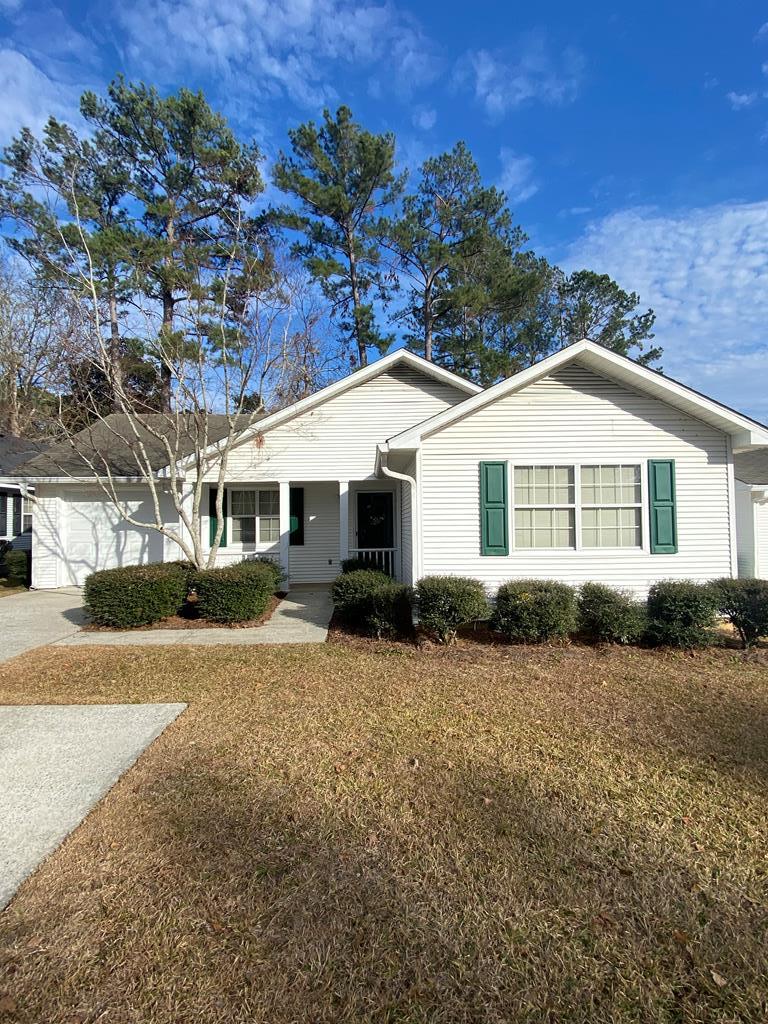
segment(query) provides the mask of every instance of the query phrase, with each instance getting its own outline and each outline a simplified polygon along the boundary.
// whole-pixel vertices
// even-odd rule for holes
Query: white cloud
[[[758,96],[757,92],[743,93],[737,93],[732,91],[727,93],[727,98],[734,110],[740,110],[750,106],[757,100]]]
[[[0,13],[13,13],[21,9],[23,0],[0,0]]]
[[[412,120],[415,127],[419,128],[425,131],[429,131],[435,126],[437,119],[437,114],[435,109],[422,107],[416,109],[413,114]]]
[[[1,48],[0,53],[0,95],[4,98],[0,108],[0,141],[7,142],[21,127],[28,127],[34,131],[39,130],[51,115],[72,123],[79,122],[78,101],[81,89],[65,85],[50,78],[21,53],[9,48]]]
[[[457,65],[456,77],[459,84],[469,83],[478,101],[482,103],[489,117],[498,120],[514,109],[528,102],[540,102],[550,104],[566,104],[575,100],[584,72],[585,62],[581,53],[573,48],[567,48],[554,57],[542,36],[527,36],[517,54],[508,56],[485,49],[468,52]]]
[[[612,275],[625,289],[638,291],[643,307],[652,306],[657,313],[656,336],[665,351],[662,362],[666,373],[763,421],[768,421],[768,201],[750,204],[728,204],[671,214],[643,208],[620,211],[588,225],[584,235],[570,246],[563,264],[570,270],[586,267]]]
[[[499,153],[499,157],[502,167],[498,182],[499,187],[506,193],[510,201],[514,203],[520,203],[529,199],[538,192],[539,186],[534,177],[534,160],[530,156],[518,155],[508,147],[502,147]]]
[[[361,5],[349,0],[244,0],[235,4],[212,4],[205,0],[140,0],[118,7],[128,60],[146,73],[171,79],[179,70],[216,74],[228,88],[254,93],[284,94],[300,105],[315,109],[336,99],[329,64],[337,60],[369,70],[383,64],[394,88],[405,93],[433,79],[439,67],[432,46],[415,19],[386,0]]]

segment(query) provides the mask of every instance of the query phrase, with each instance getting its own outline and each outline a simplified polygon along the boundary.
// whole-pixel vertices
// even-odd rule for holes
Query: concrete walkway
[[[326,639],[333,608],[329,586],[323,585],[295,585],[280,603],[269,621],[259,627],[245,628],[207,628],[176,630],[147,630],[78,632],[59,641],[61,646],[148,646],[290,644],[323,643]]]
[[[185,709],[185,704],[161,704],[157,705],[13,706],[0,707],[0,865],[0,909],[7,905],[21,883],[51,854],[155,738]]]
[[[0,663],[32,649],[55,642],[78,632],[85,619],[82,603],[82,590],[76,587],[69,587],[50,591],[32,591],[0,598]]]

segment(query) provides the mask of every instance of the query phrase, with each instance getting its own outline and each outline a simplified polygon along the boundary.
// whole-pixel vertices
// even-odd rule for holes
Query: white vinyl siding
[[[757,502],[755,509],[755,525],[756,529],[755,544],[755,575],[761,578],[768,579],[768,501]]]
[[[737,551],[738,571],[739,577],[748,578],[757,575],[757,559],[756,530],[758,523],[759,507],[754,503],[750,486],[737,481],[735,491],[735,507],[738,542]]]
[[[413,574],[413,531],[414,527],[413,516],[412,488],[410,484],[402,481],[400,490],[401,500],[401,578],[404,583],[412,585],[414,581]],[[415,458],[404,470],[405,475],[415,478],[416,472],[416,463]]]
[[[707,579],[731,574],[731,525],[729,517],[728,450],[726,434],[663,403],[607,379],[576,363],[516,393],[502,398],[424,439],[421,452],[422,574],[445,573],[478,577],[492,590],[507,579],[531,577],[558,579],[574,584],[594,580],[644,593],[652,582],[665,578]],[[632,548],[512,549],[508,556],[481,556],[478,468],[481,461],[503,461],[514,466],[641,466],[644,499],[640,511],[642,548]],[[675,555],[651,555],[648,541],[647,460],[657,458],[675,459],[679,550]]]
[[[227,478],[230,483],[287,480],[295,482],[302,480],[361,480],[374,478],[377,445],[403,430],[467,398],[467,394],[451,385],[437,381],[413,367],[397,367],[338,395],[313,410],[308,411],[233,450],[229,456]]]
[[[289,550],[291,582],[329,582],[339,573],[339,510],[338,487],[334,482],[296,484],[304,487],[304,545],[292,545]]]

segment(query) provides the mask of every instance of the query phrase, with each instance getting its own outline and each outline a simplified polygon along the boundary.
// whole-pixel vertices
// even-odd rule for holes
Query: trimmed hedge
[[[408,635],[412,630],[411,602],[412,594],[410,587],[396,583],[386,573],[366,568],[341,573],[333,583],[332,595],[335,608],[341,619],[348,625],[375,637]]]
[[[178,612],[185,598],[188,588],[186,571],[177,563],[161,563],[140,566],[122,567],[98,571],[87,578],[84,589],[84,602],[91,619],[95,624],[120,628],[127,628],[151,624]]]
[[[604,643],[632,644],[640,640],[645,631],[647,616],[645,606],[634,599],[628,591],[614,589],[598,583],[586,583],[581,587],[578,600],[578,617],[579,629],[585,637],[595,642]]]
[[[576,595],[573,588],[558,582],[532,579],[508,582],[498,589],[495,609],[490,626],[511,641],[538,643],[566,637],[575,630],[577,617]]]
[[[21,550],[11,549],[6,551],[3,557],[8,582],[10,586],[28,586],[30,574],[29,570],[30,565],[27,551]]]
[[[365,571],[380,572],[386,574],[391,580],[391,576],[382,569],[379,568],[366,559],[359,557],[353,557],[342,560],[341,565],[341,570],[342,574],[346,574],[359,571]]]
[[[361,623],[366,632],[380,638],[384,636],[401,637],[410,635],[413,631],[412,610],[412,590],[409,586],[391,581],[374,590],[361,607]]]
[[[196,608],[200,617],[212,622],[229,623],[249,621],[262,615],[278,585],[274,568],[261,561],[253,559],[218,568],[197,571],[191,576],[190,585],[197,594]]]
[[[416,597],[418,602],[420,623],[425,629],[434,634],[441,643],[450,643],[455,639],[458,627],[488,617],[489,607],[485,590],[481,582],[475,579],[447,576],[429,576],[421,579],[416,586]]]
[[[254,562],[264,566],[272,574],[274,587],[275,592],[279,591],[286,578],[286,575],[281,565],[274,559],[264,556],[258,556],[258,557],[246,559],[250,562]]]
[[[647,638],[652,644],[685,648],[705,647],[713,642],[717,604],[716,588],[708,584],[701,584],[691,581],[663,581],[652,585],[648,597],[648,615]]]
[[[344,572],[336,578],[332,586],[332,598],[335,607],[344,620],[351,621],[359,616],[363,603],[368,600],[375,591],[391,584],[392,580],[387,574],[375,570],[365,569],[360,569]]]
[[[713,586],[718,611],[727,618],[738,632],[743,649],[747,650],[762,637],[768,637],[768,580],[750,578],[736,579],[726,578],[714,581]]]

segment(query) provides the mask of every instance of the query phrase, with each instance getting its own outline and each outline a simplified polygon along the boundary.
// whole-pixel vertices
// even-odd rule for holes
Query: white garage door
[[[164,537],[155,529],[142,529],[126,522],[101,492],[95,489],[73,489],[62,495],[62,511],[65,518],[64,539],[65,555],[63,573],[69,583],[81,585],[90,573],[101,569],[163,561]],[[149,491],[141,489],[126,489],[120,493],[120,498],[131,516],[141,522],[155,523],[153,503]],[[162,503],[163,517],[166,523],[175,522],[176,516],[170,497],[164,495]]]

